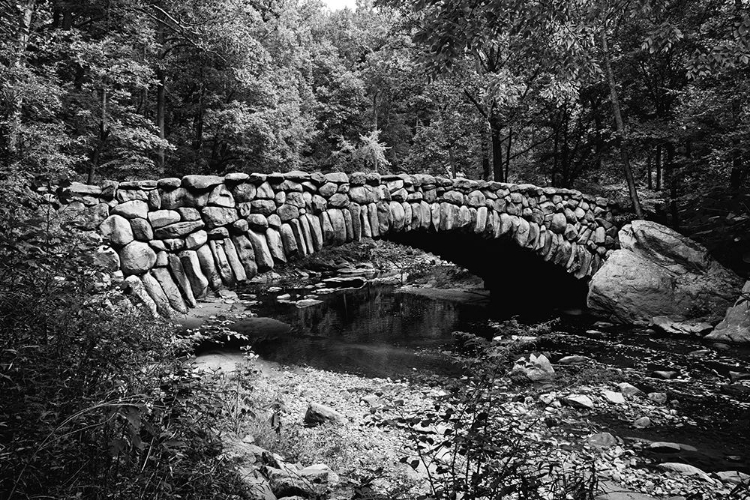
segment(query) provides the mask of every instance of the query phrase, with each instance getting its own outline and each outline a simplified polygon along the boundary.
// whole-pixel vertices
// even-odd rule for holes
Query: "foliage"
[[[403,462],[428,475],[432,495],[428,498],[482,498],[495,499],[512,498],[535,499],[549,498],[558,499],[592,499],[596,493],[597,483],[593,463],[569,463],[548,444],[533,438],[542,422],[528,421],[525,412],[514,413],[507,408],[513,404],[501,381],[513,352],[513,347],[494,344],[468,333],[459,333],[458,339],[467,364],[465,372],[471,375],[456,383],[449,397],[435,403],[434,410],[420,415],[407,418],[405,423],[412,427],[415,454],[403,458]]]
[[[220,458],[221,445],[214,427],[221,407],[211,388],[177,357],[191,346],[175,340],[171,327],[136,310],[91,262],[97,240],[60,214],[25,190],[25,182],[5,180],[1,185],[5,202],[0,210],[0,321],[3,326],[0,338],[0,462],[0,489],[11,498],[29,498],[43,495],[59,498],[224,498],[243,490],[238,477]]]

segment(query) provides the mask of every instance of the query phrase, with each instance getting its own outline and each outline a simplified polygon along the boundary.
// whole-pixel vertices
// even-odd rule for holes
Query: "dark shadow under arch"
[[[468,270],[484,280],[486,288],[490,290],[493,306],[510,314],[543,314],[555,309],[585,309],[589,278],[577,279],[560,266],[546,261],[534,252],[520,247],[509,238],[489,239],[469,232],[457,231],[435,232],[412,231],[408,232],[389,232],[383,239],[433,253]]]

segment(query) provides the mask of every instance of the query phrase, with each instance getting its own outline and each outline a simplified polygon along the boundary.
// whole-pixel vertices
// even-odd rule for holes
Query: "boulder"
[[[587,299],[589,307],[621,323],[650,323],[655,316],[668,316],[675,321],[702,319],[706,321],[717,320],[719,312],[726,310],[739,292],[741,279],[712,259],[701,245],[662,225],[649,221],[637,220],[623,227],[619,234],[621,249],[614,251],[592,278]]]
[[[125,246],[134,240],[134,237],[131,226],[127,219],[119,215],[112,215],[106,218],[99,227],[99,231],[104,238],[109,240],[113,245],[120,246]]]
[[[180,222],[181,218],[179,212],[172,210],[157,210],[159,211],[148,212],[148,219],[154,229],[155,229],[179,222]]]
[[[750,343],[750,299],[750,281],[747,281],[742,290],[740,297],[733,306],[728,309],[724,318],[706,338],[717,341]]]
[[[528,362],[522,358],[515,362],[510,374],[520,374],[526,378],[534,382],[552,379],[556,375],[553,368],[547,357],[542,354],[535,356],[534,354],[530,354]]]
[[[343,415],[332,408],[318,403],[311,402],[308,406],[306,413],[304,417],[304,422],[308,425],[317,425],[328,422],[340,423],[344,423],[346,419]]]
[[[156,254],[149,244],[138,241],[133,241],[120,250],[121,270],[127,275],[144,273],[153,267],[156,262]]]

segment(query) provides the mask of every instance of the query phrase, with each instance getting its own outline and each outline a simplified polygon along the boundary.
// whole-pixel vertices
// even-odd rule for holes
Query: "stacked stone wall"
[[[396,175],[291,172],[270,174],[231,173],[225,176],[190,175],[183,177],[90,186],[76,183],[63,190],[62,201],[72,209],[85,215],[89,229],[97,229],[111,248],[103,247],[99,251],[116,262],[135,295],[153,312],[168,316],[184,312],[209,290],[236,284],[293,259],[319,251],[323,246],[336,245],[366,237],[376,238],[402,231],[469,232],[487,239],[507,238],[582,279],[595,273],[609,253],[618,247],[617,230],[609,201],[572,190],[459,179],[454,180],[422,174]]]

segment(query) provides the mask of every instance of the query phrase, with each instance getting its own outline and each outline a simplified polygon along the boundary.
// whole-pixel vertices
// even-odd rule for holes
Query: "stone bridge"
[[[588,279],[619,244],[611,206],[607,199],[588,196],[573,190],[437,177],[429,175],[380,175],[373,173],[312,173],[296,172],[265,174],[232,173],[223,177],[199,175],[93,186],[74,183],[63,191],[61,200],[76,212],[83,211],[90,228],[97,228],[110,247],[101,247],[97,256],[120,268],[134,293],[151,311],[170,317],[184,312],[210,289],[229,287],[299,257],[316,252],[324,247],[367,238],[387,238],[436,253],[483,277],[493,294],[535,300],[545,296],[567,295],[560,282],[586,292]]]

